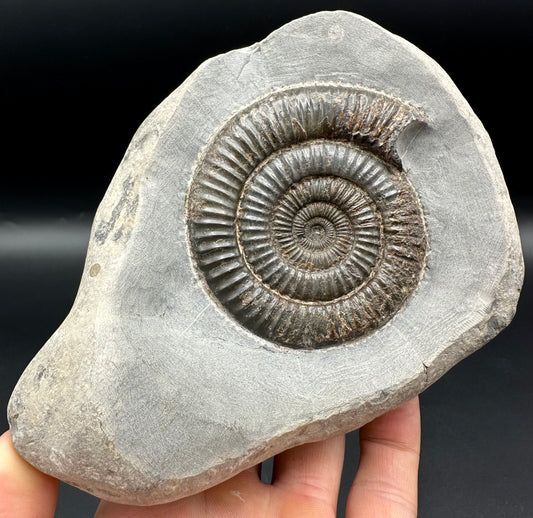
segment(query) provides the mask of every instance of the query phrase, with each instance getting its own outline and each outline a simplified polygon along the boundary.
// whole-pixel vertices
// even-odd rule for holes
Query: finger
[[[239,516],[254,516],[255,505],[262,495],[263,488],[269,487],[260,482],[258,467],[255,466],[241,472],[234,477],[201,493],[165,504],[150,506],[133,506],[114,503],[102,500],[99,505],[94,518],[154,518],[183,517],[224,516],[232,517]]]
[[[359,467],[347,501],[347,517],[352,518],[392,516],[396,518],[411,518],[417,515],[418,470],[420,451],[420,414],[418,398],[415,398],[397,409],[387,413],[360,429],[360,443],[361,453]]]
[[[237,517],[268,516],[265,510],[269,503],[269,498],[270,486],[261,482],[260,475],[260,465],[241,472],[235,476],[218,485],[211,488],[206,491],[204,501],[209,512],[204,516],[212,516],[216,514],[218,516]]]
[[[271,484],[275,487],[290,491],[306,497],[310,497],[324,503],[331,509],[336,509],[344,456],[345,436],[340,435],[323,441],[305,444],[286,451],[276,456],[274,460],[273,479]]]
[[[9,430],[0,437],[0,518],[53,518],[55,511],[59,481],[40,472],[25,461],[16,451],[12,442]]]

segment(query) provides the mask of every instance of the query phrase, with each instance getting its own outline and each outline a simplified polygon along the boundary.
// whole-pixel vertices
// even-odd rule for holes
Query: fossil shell
[[[243,325],[260,336],[286,346],[312,348],[341,343],[365,334],[384,324],[396,313],[416,287],[423,272],[427,238],[420,203],[401,166],[395,147],[397,135],[413,122],[425,119],[421,111],[390,96],[359,87],[328,84],[295,85],[269,94],[238,112],[217,131],[200,158],[189,190],[188,207],[189,238],[196,263],[208,287],[226,309]]]
[[[489,137],[449,77],[422,51],[364,18],[347,12],[324,12],[295,20],[253,46],[218,56],[203,64],[145,120],[135,135],[96,214],[79,291],[70,314],[25,370],[10,400],[8,414],[14,444],[23,457],[43,471],[109,500],[142,505],[163,503],[201,491],[289,447],[352,430],[413,397],[505,328],[514,314],[524,274],[516,220]]]

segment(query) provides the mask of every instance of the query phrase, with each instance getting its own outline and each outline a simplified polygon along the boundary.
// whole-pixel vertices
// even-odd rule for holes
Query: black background
[[[153,108],[209,56],[257,42],[279,26],[299,16],[324,9],[346,9],[362,14],[420,47],[443,66],[465,96],[491,136],[519,218],[527,263],[533,263],[533,204],[529,189],[530,161],[528,157],[532,111],[529,74],[532,53],[533,1],[346,1],[342,2],[234,1],[72,1],[0,0],[0,107],[2,131],[0,169],[0,407],[5,408],[10,393],[23,368],[65,316],[75,296],[89,234],[90,220],[136,128]],[[533,291],[526,283],[516,320],[497,339],[463,362],[422,395],[423,441],[420,481],[420,517],[533,517],[533,485],[530,474],[533,464],[533,361],[531,356]],[[57,517],[90,516],[95,500],[63,486]],[[357,465],[356,435],[350,434],[345,484]],[[3,414],[0,423],[4,429],[8,426]]]

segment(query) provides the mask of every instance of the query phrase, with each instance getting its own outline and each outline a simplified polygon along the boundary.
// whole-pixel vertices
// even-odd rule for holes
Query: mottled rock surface
[[[201,66],[147,118],[135,135],[97,213],[78,295],[70,314],[24,372],[9,403],[9,420],[16,449],[36,467],[101,497],[118,502],[155,505],[197,492],[291,446],[352,430],[423,391],[451,367],[495,336],[513,317],[524,273],[518,230],[506,187],[487,133],[446,73],[419,49],[364,18],[347,12],[326,12],[297,19],[255,45],[212,58]]]

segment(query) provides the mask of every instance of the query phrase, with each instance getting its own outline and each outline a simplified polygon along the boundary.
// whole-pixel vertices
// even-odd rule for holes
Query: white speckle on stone
[[[341,41],[344,37],[344,30],[342,26],[338,24],[333,24],[328,30],[328,40],[333,43],[335,43]]]

